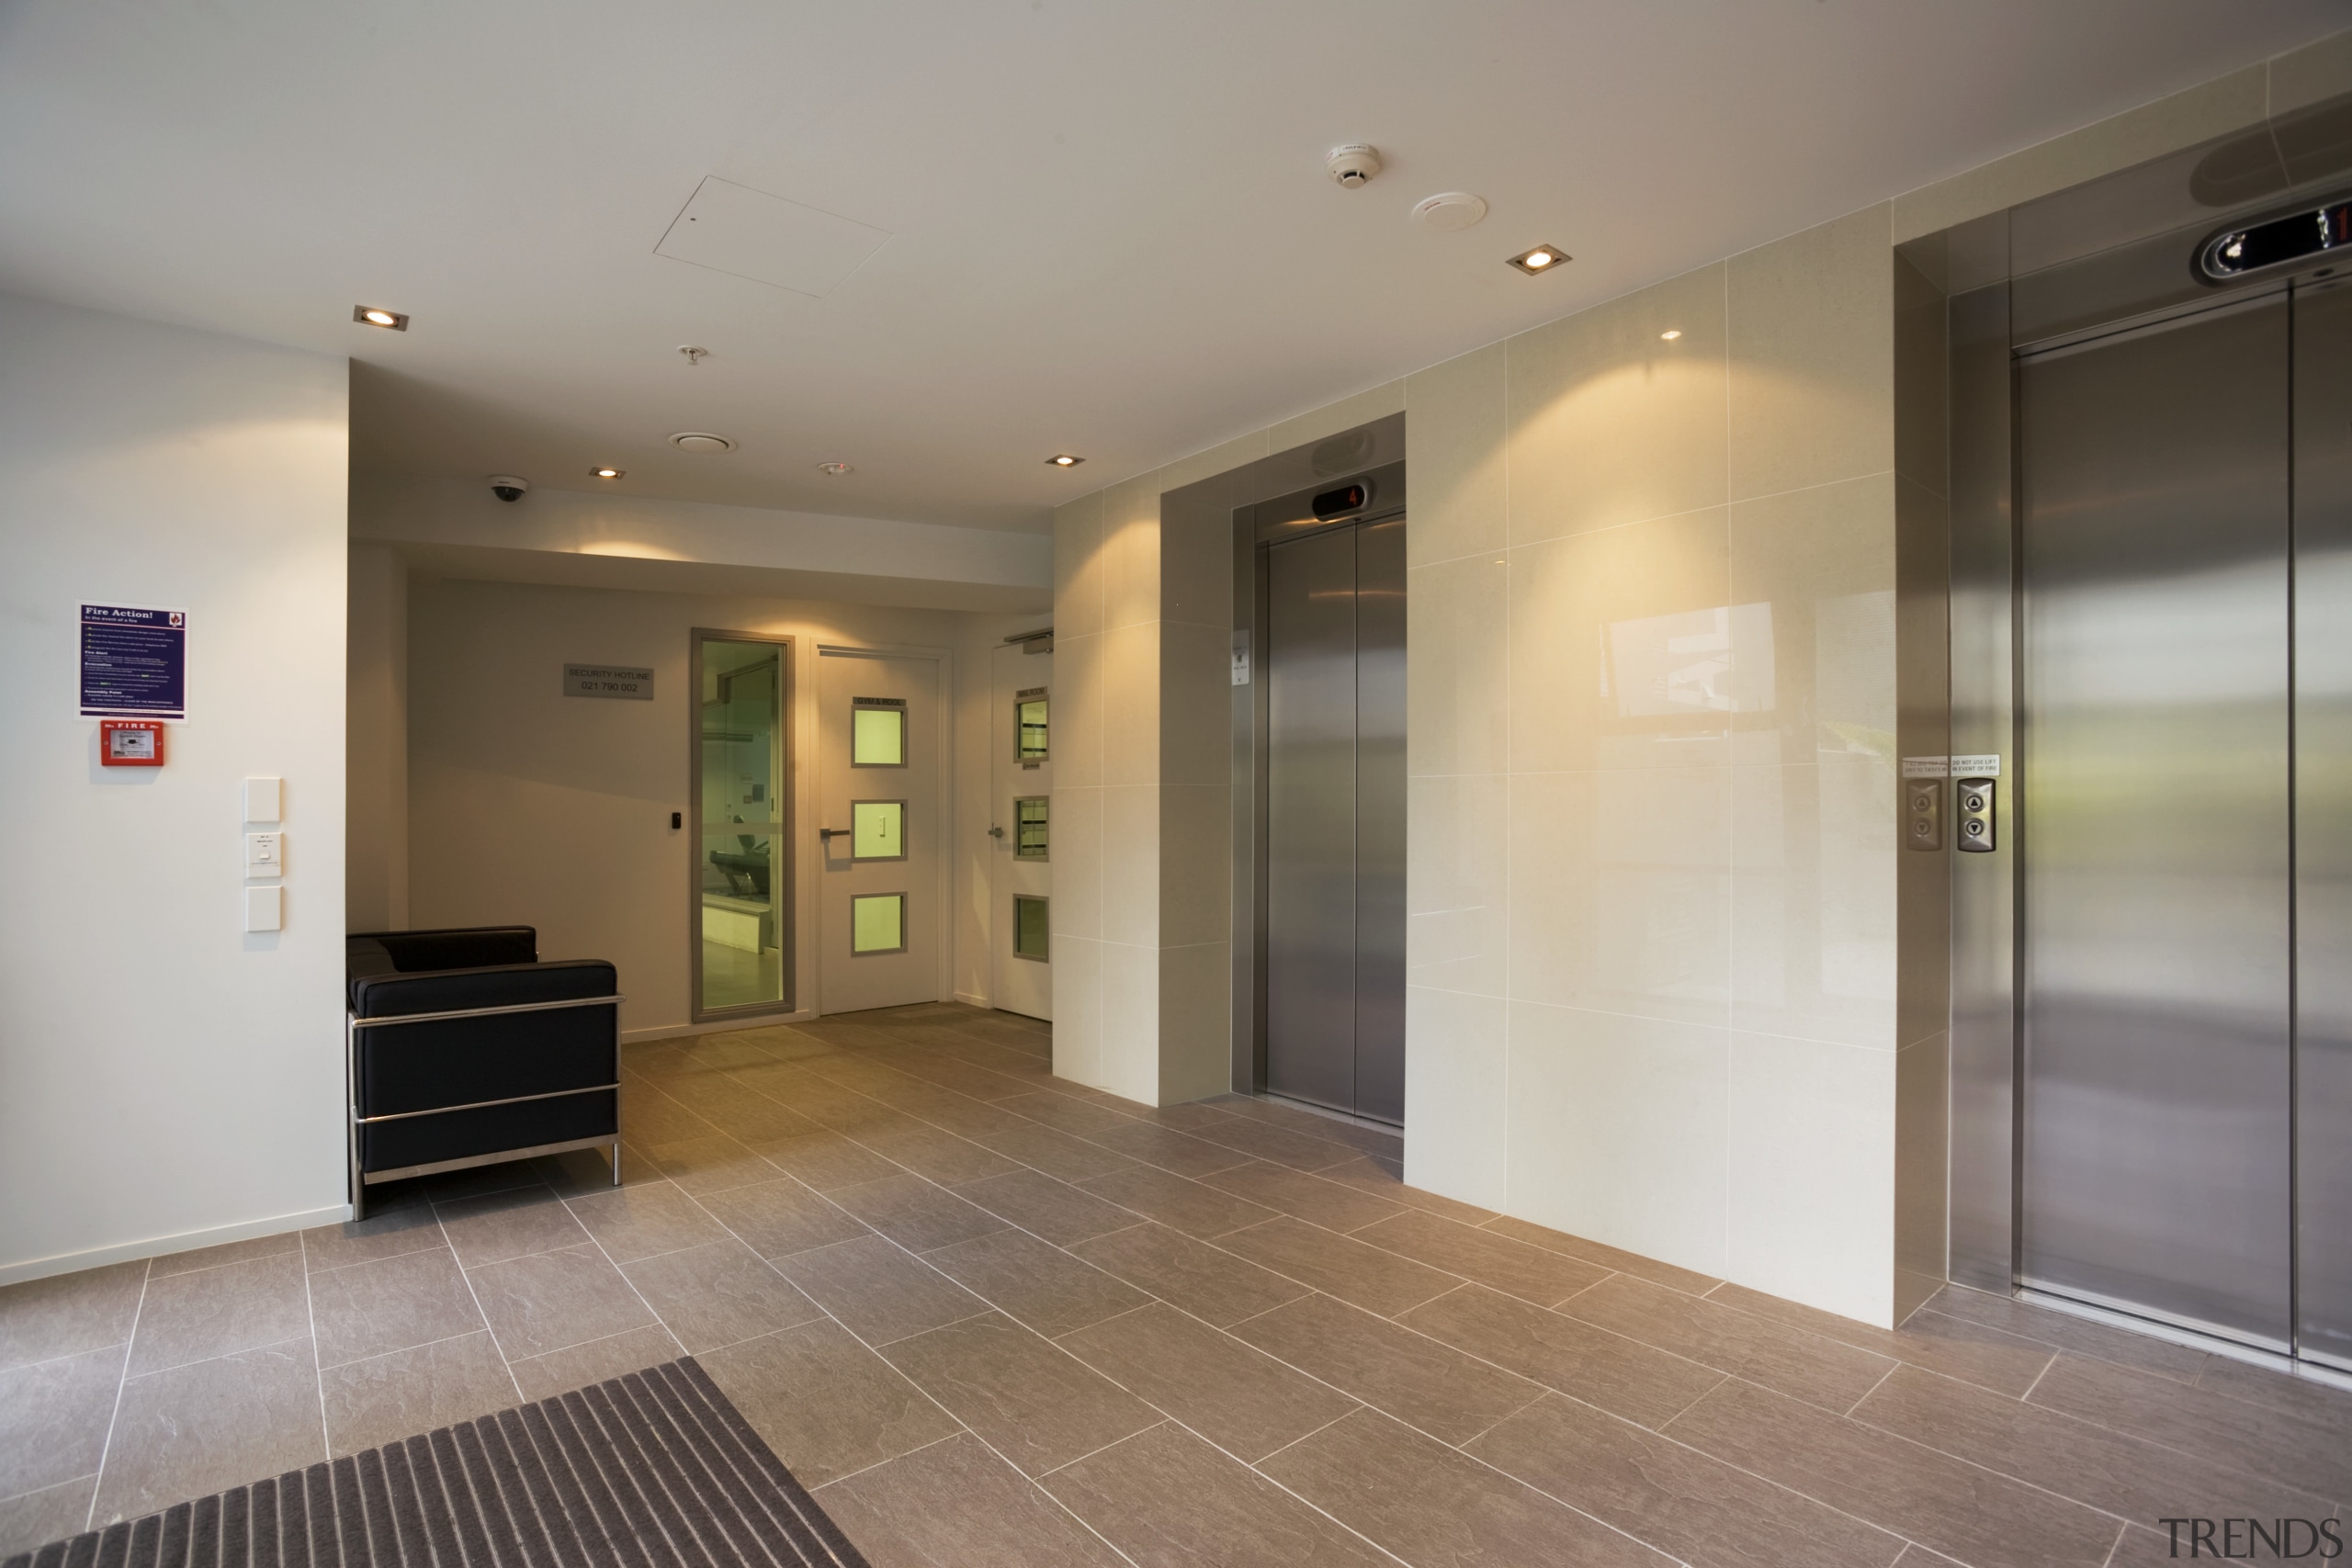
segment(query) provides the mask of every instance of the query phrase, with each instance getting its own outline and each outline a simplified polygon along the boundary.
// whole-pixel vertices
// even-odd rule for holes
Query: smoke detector
[[[1411,210],[1411,219],[1419,227],[1437,232],[1453,232],[1465,230],[1480,222],[1488,212],[1487,204],[1481,197],[1466,192],[1453,191],[1431,196],[1416,204]]]
[[[1327,159],[1327,171],[1330,178],[1344,188],[1354,189],[1368,184],[1382,169],[1382,160],[1376,148],[1369,144],[1348,144],[1332,149]]]
[[[673,446],[685,452],[696,454],[718,454],[733,450],[736,445],[732,440],[716,434],[698,432],[683,432],[673,434],[670,439]]]

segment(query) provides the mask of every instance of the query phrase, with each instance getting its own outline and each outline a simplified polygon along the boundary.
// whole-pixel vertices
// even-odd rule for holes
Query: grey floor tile
[[[1106,1201],[1201,1239],[1210,1239],[1272,1217],[1273,1211],[1162,1169],[1142,1166],[1087,1180],[1081,1188]]]
[[[1436,1568],[1481,1568],[1489,1563],[1574,1563],[1588,1568],[1672,1568],[1672,1559],[1454,1450],[1373,1411],[1360,1411],[1273,1456],[1260,1467],[1273,1479],[1408,1562]]]
[[[1197,1178],[1251,1162],[1252,1156],[1193,1136],[1182,1130],[1145,1122],[1126,1122],[1084,1134],[1085,1140],[1123,1156],[1184,1177]]]
[[[724,1081],[724,1089],[687,1100],[687,1108],[720,1132],[748,1145],[806,1134],[820,1130],[815,1122],[730,1077]]]
[[[636,1328],[537,1356],[520,1359],[510,1363],[511,1371],[525,1399],[533,1402],[673,1360],[684,1353],[673,1336],[658,1325]]]
[[[831,1484],[816,1498],[875,1568],[1114,1568],[1124,1561],[1040,1488],[967,1434],[963,1433]]]
[[[544,1156],[533,1162],[535,1169],[560,1197],[570,1198],[616,1191],[611,1177],[611,1163],[609,1148],[589,1148]],[[625,1142],[622,1167],[624,1186],[662,1180],[641,1152]]]
[[[512,1360],[544,1354],[649,1325],[654,1317],[616,1268],[592,1245],[503,1261],[467,1271],[469,1280],[503,1352]]]
[[[899,1174],[899,1168],[841,1133],[820,1130],[808,1134],[754,1145],[763,1157],[812,1189],[821,1192]]]
[[[1394,1568],[1396,1562],[1314,1507],[1173,1424],[1163,1424],[1052,1472],[1042,1484],[1140,1568],[1181,1568],[1213,1564],[1219,1568]]]
[[[869,1234],[850,1240],[794,1254],[775,1260],[786,1276],[854,1334],[871,1345],[884,1344],[988,1311],[989,1304],[885,1236]]]
[[[1163,1303],[1155,1303],[1062,1336],[1057,1343],[1113,1382],[1245,1462],[1254,1461],[1357,1408],[1355,1401]]]
[[[1405,1314],[1398,1320],[1411,1328],[1562,1393],[1647,1427],[1659,1427],[1723,1381],[1724,1372],[1473,1283]]]
[[[1926,1303],[1927,1310],[1994,1328],[2080,1355],[2151,1371],[2186,1382],[2195,1382],[2210,1358],[2206,1352],[1992,1293],[1948,1284]]]
[[[1233,1325],[1233,1336],[1445,1442],[1460,1444],[1544,1395],[1544,1387],[1389,1320],[1316,1293]]]
[[[1587,1262],[1425,1213],[1409,1212],[1351,1232],[1356,1238],[1541,1305],[1553,1305],[1607,1279],[1611,1271]]]
[[[1132,1122],[1135,1119],[1116,1110],[1093,1103],[1066,1092],[1067,1085],[1057,1084],[1036,1092],[1002,1099],[992,1103],[1039,1122],[1081,1137]]]
[[[130,1339],[148,1269],[144,1261],[113,1265],[0,1287],[0,1370],[123,1343]]]
[[[860,1133],[856,1140],[898,1165],[941,1185],[964,1183],[1023,1168],[1019,1163],[972,1141],[922,1122],[910,1122],[906,1126]]]
[[[879,1351],[892,1365],[1025,1473],[1035,1476],[1159,1421],[1158,1414],[1048,1341],[999,1314],[990,1313],[886,1346]]]
[[[1146,1224],[1071,1245],[1069,1250],[1091,1265],[1220,1327],[1309,1293],[1308,1287],[1158,1224]]]
[[[1085,1239],[1143,1223],[1142,1215],[1057,1178],[1034,1170],[1019,1170],[957,1188],[957,1194],[1057,1246],[1066,1247]]]
[[[828,1198],[786,1177],[762,1183],[704,1195],[699,1201],[718,1221],[762,1256],[773,1258],[866,1234],[866,1225]]]
[[[302,1245],[298,1233],[285,1233],[197,1248],[152,1259],[149,1278],[154,1280],[228,1264],[300,1252]]]
[[[736,1139],[721,1134],[668,1144],[642,1145],[656,1173],[696,1197],[775,1180],[781,1173]]]
[[[534,1160],[507,1160],[424,1178],[424,1190],[437,1202],[493,1192],[514,1190],[546,1184]]]
[[[959,1424],[883,1359],[835,1323],[820,1320],[715,1352],[697,1359],[735,1405],[800,1482],[812,1488],[929,1445],[959,1430]]]
[[[622,1096],[622,1127],[627,1137],[657,1145],[670,1144],[715,1135],[719,1130],[660,1087],[657,1082],[632,1072],[624,1074]]]
[[[822,1311],[768,1263],[731,1236],[701,1247],[662,1254],[623,1267],[624,1275],[687,1352],[697,1354],[815,1319]]]
[[[2291,1487],[2338,1499],[2352,1497],[2352,1447],[2331,1424],[2248,1404],[2205,1388],[2181,1387],[2158,1375],[2111,1363],[2062,1354],[2028,1395],[2030,1402],[2247,1472],[2268,1475]]]
[[[994,1152],[1064,1181],[1076,1181],[1125,1168],[1135,1163],[1124,1155],[1057,1130],[1023,1120],[1020,1124],[1004,1131],[979,1134],[977,1140]]]
[[[1383,1315],[1394,1315],[1451,1291],[1463,1282],[1458,1277],[1354,1239],[1283,1216],[1216,1239],[1217,1246],[1312,1287]]]
[[[1471,1455],[1698,1568],[1783,1568],[1791,1563],[1820,1568],[1887,1568],[1905,1549],[1902,1540],[1838,1511],[1572,1400],[1549,1395],[1465,1445]]]
[[[1244,1152],[1258,1159],[1303,1170],[1317,1170],[1344,1164],[1360,1156],[1360,1152],[1346,1145],[1249,1117],[1197,1128],[1192,1135]]]
[[[1610,1271],[1623,1272],[1696,1295],[1705,1295],[1723,1281],[1713,1277],[1509,1216],[1496,1215],[1482,1221],[1483,1228],[1510,1238],[1583,1260]]]
[[[436,1203],[443,1230],[461,1266],[468,1268],[578,1245],[589,1237],[554,1190],[544,1186]]]
[[[125,1380],[98,1490],[94,1524],[144,1515],[189,1498],[322,1461],[326,1457],[318,1372],[308,1337],[284,1344],[259,1348]]]
[[[2055,1352],[2052,1348],[1993,1328],[1931,1312],[1917,1312],[1898,1329],[1891,1331],[1727,1282],[1709,1292],[1707,1299],[1797,1328],[2019,1398],[2043,1372]]]
[[[1204,1184],[1332,1231],[1350,1232],[1406,1213],[1401,1204],[1289,1168],[1253,1159],[1245,1164],[1199,1178]]]
[[[324,1369],[321,1378],[328,1440],[334,1455],[355,1453],[523,1403],[515,1383],[487,1330]]]
[[[311,1311],[322,1363],[330,1367],[472,1333],[486,1326],[473,1294],[450,1251],[443,1249],[400,1255],[311,1275]]]
[[[919,1177],[907,1174],[839,1190],[829,1196],[841,1206],[875,1229],[916,1253],[953,1244],[1004,1226],[1004,1220]]]
[[[125,1347],[115,1346],[0,1371],[0,1497],[45,1489],[98,1472],[125,1361]]]
[[[1890,1358],[1827,1339],[1620,1273],[1560,1304],[1562,1314],[1831,1410],[1845,1411],[1870,1391],[1896,1363]]]
[[[1360,1156],[1338,1165],[1322,1168],[1314,1173],[1323,1179],[1340,1182],[1416,1209],[1470,1224],[1480,1224],[1498,1218],[1493,1211],[1404,1184],[1399,1166],[1376,1156]]]
[[[572,1215],[616,1263],[624,1265],[663,1252],[681,1250],[718,1239],[728,1234],[708,1213],[668,1181],[658,1181],[575,1197],[567,1201]]]
[[[2352,1391],[2332,1383],[2324,1383],[2218,1355],[2211,1357],[2197,1380],[2199,1388],[2248,1403],[2300,1416],[2340,1433],[2343,1440],[2352,1443]]]
[[[435,1213],[428,1202],[373,1213],[367,1220],[318,1226],[300,1233],[306,1265],[313,1272],[416,1252],[447,1247]]]
[[[1038,1333],[1052,1337],[1147,1303],[1152,1298],[1025,1231],[1006,1229],[925,1254],[925,1260],[1001,1310]]]
[[[311,1318],[300,1257],[291,1252],[148,1281],[128,1363],[130,1376],[309,1336]]]
[[[0,1500],[0,1555],[10,1556],[82,1533],[86,1529],[97,1479],[95,1472],[48,1488]]]

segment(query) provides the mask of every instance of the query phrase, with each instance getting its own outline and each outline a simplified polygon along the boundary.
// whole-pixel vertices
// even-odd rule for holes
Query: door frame
[[[954,751],[956,670],[953,649],[922,645],[819,640],[813,644],[812,697],[806,718],[810,728],[806,751],[820,782],[828,761],[824,750],[822,659],[924,659],[933,663],[937,771],[934,785],[933,834],[938,847],[933,903],[935,969],[933,985],[933,1000],[954,1000],[954,792],[956,774]],[[817,939],[806,1007],[811,1016],[824,1016],[822,943],[825,936],[821,873],[808,880],[808,928]],[[821,782],[808,793],[813,818],[804,830],[812,834],[822,825],[823,796]],[[910,817],[908,830],[910,837],[915,826]]]
[[[686,833],[686,937],[689,952],[689,1018],[695,1023],[775,1017],[797,1012],[797,953],[799,927],[797,862],[798,805],[797,770],[795,638],[791,635],[698,627],[689,629],[689,660],[686,709],[690,766]],[[782,996],[777,1000],[713,1010],[704,1005],[701,924],[701,874],[704,852],[701,701],[704,645],[708,639],[765,645],[779,649],[777,748],[773,815],[785,852],[771,860],[771,900],[778,911]],[[777,899],[773,883],[781,874],[784,897]]]

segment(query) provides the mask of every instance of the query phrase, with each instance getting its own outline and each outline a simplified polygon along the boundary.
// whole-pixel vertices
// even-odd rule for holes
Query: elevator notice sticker
[[[1955,777],[1999,777],[2001,756],[1996,753],[1941,756],[1917,756],[1902,758],[1902,776],[1907,780]]]
[[[1949,775],[1951,759],[1943,756],[1917,756],[1902,758],[1902,777],[1907,780],[1941,779]]]
[[[83,603],[78,613],[80,713],[83,716],[183,721],[187,716],[187,613],[182,610]]]

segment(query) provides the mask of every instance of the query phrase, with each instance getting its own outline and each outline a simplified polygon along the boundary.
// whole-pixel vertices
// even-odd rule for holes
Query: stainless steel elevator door
[[[1403,1117],[1404,812],[1404,520],[1400,517],[1276,543],[1264,550],[1266,723],[1265,1087],[1270,1092],[1345,1112],[1397,1123]]]
[[[2289,304],[2276,296],[2019,361],[2021,753],[2020,1014],[2024,1038],[2019,1263],[2025,1283],[2283,1348],[2292,1335],[2292,1168]]]

